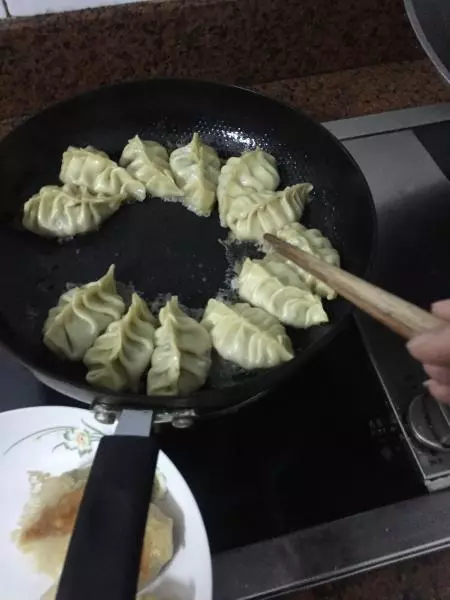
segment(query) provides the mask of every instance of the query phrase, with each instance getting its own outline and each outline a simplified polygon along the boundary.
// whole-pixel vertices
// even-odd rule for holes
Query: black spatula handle
[[[110,600],[135,600],[144,531],[150,501],[158,453],[155,437],[115,436],[106,436],[101,439],[87,483],[67,555],[57,594],[57,600],[96,600],[103,598]]]

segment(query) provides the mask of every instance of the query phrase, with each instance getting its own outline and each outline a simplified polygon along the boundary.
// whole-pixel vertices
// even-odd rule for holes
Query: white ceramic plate
[[[43,471],[55,475],[89,464],[92,460],[102,435],[113,433],[115,426],[99,425],[88,410],[63,407],[34,407],[0,413],[0,530],[1,600],[39,600],[52,583],[50,577],[35,572],[29,558],[21,553],[11,540],[11,533],[16,527],[24,506],[29,498],[30,490],[28,472],[34,470]],[[202,518],[194,498],[182,476],[166,455],[160,452],[157,467],[168,489],[166,511],[174,518],[177,535],[176,552],[172,561],[149,588],[159,600],[212,600],[212,578],[211,559],[207,537]]]

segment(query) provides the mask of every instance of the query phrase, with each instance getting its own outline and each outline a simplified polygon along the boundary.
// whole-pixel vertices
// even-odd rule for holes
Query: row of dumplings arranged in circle
[[[186,314],[179,305],[177,297],[172,297],[159,312],[159,321],[153,316],[144,300],[134,293],[128,310],[116,287],[113,264],[100,280],[66,291],[60,298],[57,306],[50,310],[43,329],[45,345],[62,358],[74,361],[82,360],[88,369],[86,380],[93,385],[119,391],[130,390],[139,392],[142,377],[147,373],[146,388],[148,395],[187,395],[197,390],[205,384],[212,361],[211,353],[213,346],[220,356],[246,369],[267,368],[291,359],[293,352],[289,337],[279,321],[264,310],[242,303],[227,305],[214,299],[209,300],[200,323]]]
[[[60,298],[57,306],[50,310],[43,329],[44,341],[47,347],[62,357],[73,361],[82,360],[88,369],[86,379],[91,384],[119,391],[127,390],[138,391],[144,374],[148,371],[146,388],[149,395],[184,395],[194,392],[205,384],[211,364],[211,350],[213,346],[221,357],[248,370],[273,367],[294,357],[291,343],[283,324],[299,328],[307,328],[327,321],[328,317],[322,305],[321,296],[331,299],[335,297],[334,291],[289,261],[279,258],[268,248],[264,248],[267,254],[262,260],[246,258],[237,277],[236,286],[244,303],[227,304],[210,298],[200,323],[183,312],[176,297],[172,297],[159,312],[159,321],[153,316],[144,300],[134,292],[128,311],[117,289],[113,265],[100,280],[68,290]],[[339,255],[317,230],[307,229],[298,223],[293,223],[276,232],[279,237],[313,253],[332,264],[339,263]]]
[[[116,212],[125,202],[133,200],[143,201],[147,195],[173,200],[178,200],[198,216],[209,217],[217,200],[221,225],[231,230],[238,240],[260,240],[264,233],[274,233],[283,226],[300,219],[312,188],[310,183],[299,183],[276,192],[280,179],[275,157],[259,149],[244,152],[241,156],[229,158],[224,165],[214,149],[202,141],[198,134],[194,133],[191,142],[169,153],[165,147],[154,141],[145,141],[136,136],[127,143],[117,164],[106,153],[90,146],[85,148],[69,147],[63,154],[60,178],[62,185],[48,185],[43,187],[24,204],[22,222],[24,227],[39,235],[66,238],[98,229],[102,222]]]

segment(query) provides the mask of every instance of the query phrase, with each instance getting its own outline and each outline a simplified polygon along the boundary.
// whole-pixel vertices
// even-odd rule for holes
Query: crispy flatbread
[[[87,468],[72,471],[55,476],[39,472],[30,472],[31,495],[22,515],[18,528],[13,534],[13,538],[19,549],[33,560],[36,570],[48,575],[58,582],[89,472]],[[155,504],[151,503],[149,508],[141,559],[138,589],[143,589],[153,580],[173,556],[173,520],[162,512]],[[42,600],[51,600],[56,597],[57,583],[56,583],[42,596]],[[140,595],[141,600],[156,600],[150,596]],[[161,493],[158,483],[157,495]]]

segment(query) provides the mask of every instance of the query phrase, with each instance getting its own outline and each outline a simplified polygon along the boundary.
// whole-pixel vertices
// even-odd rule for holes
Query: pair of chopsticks
[[[332,266],[313,256],[306,253],[270,234],[265,234],[265,238],[280,255],[296,264],[328,285],[340,295],[396,333],[409,340],[417,335],[433,329],[438,329],[449,324],[426,311],[412,304],[337,267]]]

